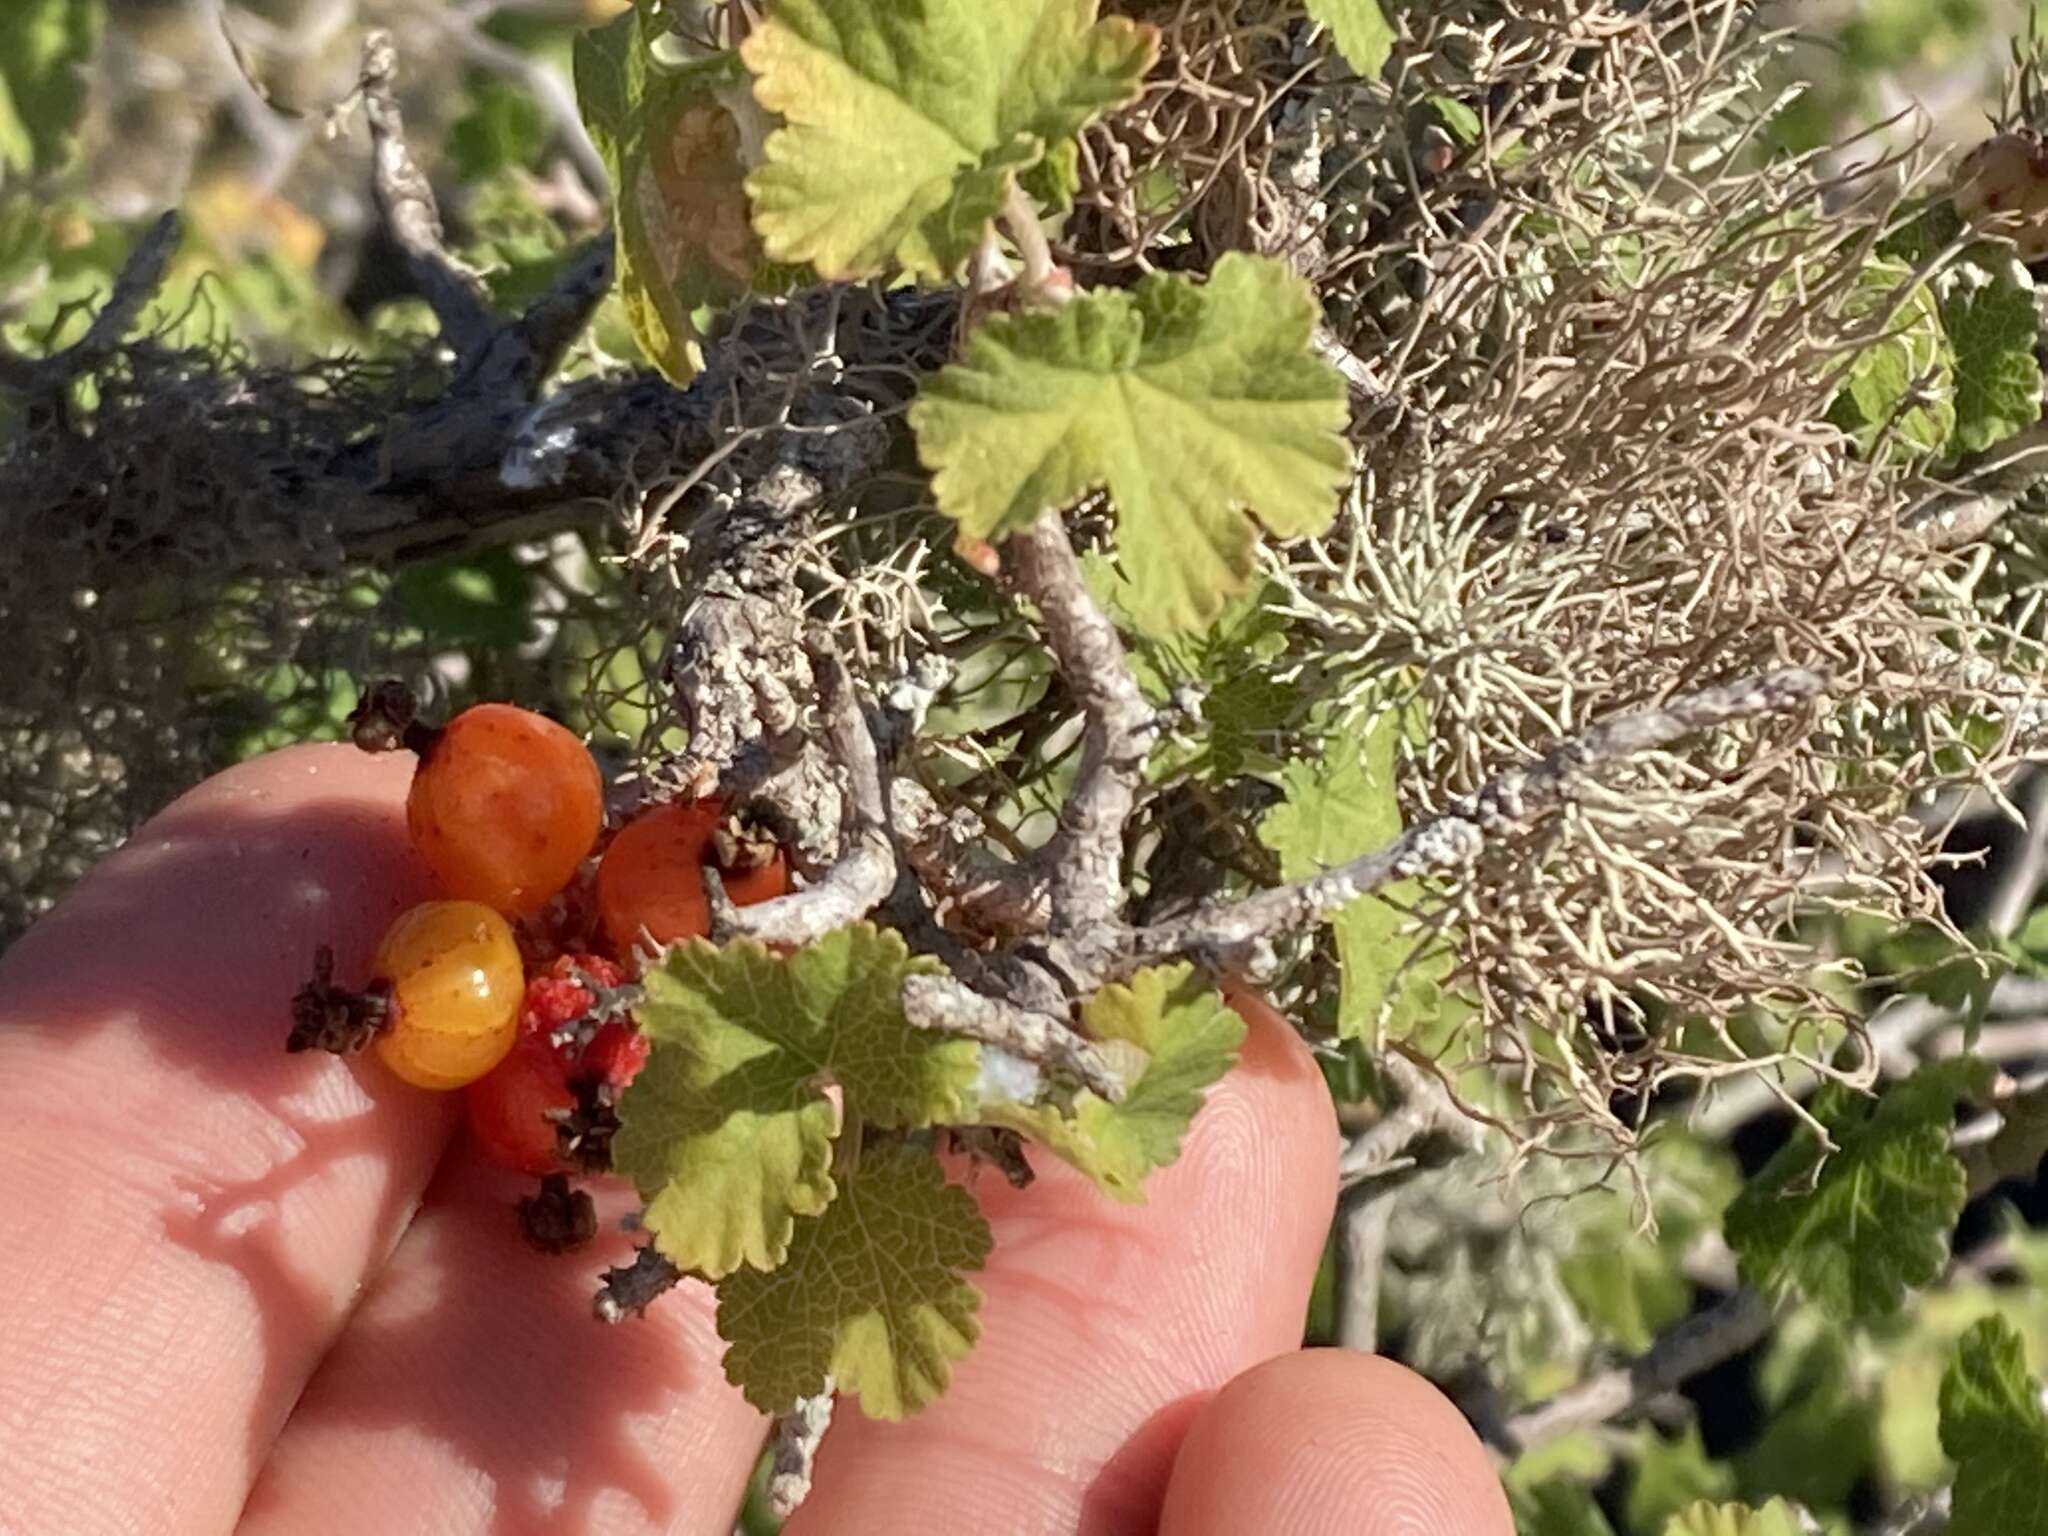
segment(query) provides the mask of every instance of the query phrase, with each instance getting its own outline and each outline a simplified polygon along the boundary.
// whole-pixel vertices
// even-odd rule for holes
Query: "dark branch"
[[[178,213],[167,210],[156,219],[127,259],[106,300],[82,337],[63,349],[42,359],[24,359],[0,349],[0,383],[25,393],[45,392],[62,387],[99,366],[119,345],[159,289],[183,229]]]
[[[449,347],[465,362],[480,356],[497,332],[487,290],[480,275],[448,252],[438,206],[429,181],[414,159],[405,139],[403,117],[396,96],[397,48],[390,32],[375,28],[364,38],[359,86],[373,142],[375,195],[383,219],[405,256],[416,283],[438,319]]]
[[[1499,1432],[1501,1449],[1514,1456],[1573,1430],[1629,1417],[1672,1392],[1690,1378],[1746,1350],[1767,1334],[1774,1320],[1770,1307],[1755,1293],[1744,1288],[1669,1329],[1637,1360],[1598,1374],[1509,1418]]]
[[[536,389],[552,374],[569,346],[578,338],[612,286],[615,262],[615,237],[608,228],[581,246],[545,291],[535,299],[508,329],[522,359],[522,374],[530,389]]]

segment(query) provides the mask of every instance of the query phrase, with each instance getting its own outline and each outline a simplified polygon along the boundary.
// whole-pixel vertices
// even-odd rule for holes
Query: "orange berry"
[[[408,910],[387,930],[376,954],[375,972],[390,987],[390,1013],[374,1044],[381,1059],[400,1078],[419,1087],[443,1090],[459,1088],[493,1070],[514,1045],[524,985],[522,960],[510,925],[492,908],[473,901],[430,901]]]
[[[629,956],[643,927],[660,946],[710,933],[710,910],[701,870],[709,859],[712,839],[725,814],[715,800],[662,805],[640,815],[622,829],[602,856],[596,878],[596,896],[601,921],[617,955]],[[721,881],[735,905],[751,905],[786,893],[790,886],[785,862],[779,851],[768,863],[754,869],[721,871]]]
[[[408,794],[408,827],[418,852],[448,897],[482,902],[512,916],[530,916],[566,885],[593,846],[603,823],[602,780],[594,758],[576,734],[538,714],[510,705],[486,703],[465,710],[446,725],[425,750]]]

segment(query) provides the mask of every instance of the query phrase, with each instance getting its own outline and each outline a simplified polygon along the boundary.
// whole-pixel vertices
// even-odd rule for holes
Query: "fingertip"
[[[1274,1536],[1512,1536],[1513,1526],[1504,1492],[1482,1444],[1456,1407],[1430,1383],[1394,1361],[1353,1351],[1325,1349],[1287,1354],[1248,1370],[1224,1387],[1198,1415],[1183,1441],[1170,1478],[1159,1527],[1160,1536],[1228,1536],[1251,1530]]]
[[[291,1000],[323,942],[333,945],[341,978],[360,981],[383,925],[429,890],[406,836],[404,803],[412,762],[332,746],[289,749],[241,764],[199,786],[147,823],[0,959],[0,1154],[14,1181],[0,1218],[0,1375],[36,1405],[32,1434],[0,1412],[0,1529],[61,1529],[87,1467],[104,1526],[172,1533],[227,1529],[260,1459],[309,1372],[396,1239],[447,1138],[454,1106],[402,1087],[373,1064],[286,1053]]]

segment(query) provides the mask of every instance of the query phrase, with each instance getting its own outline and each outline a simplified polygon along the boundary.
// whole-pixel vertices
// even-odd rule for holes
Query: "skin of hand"
[[[339,976],[360,979],[384,924],[429,891],[404,838],[409,758],[302,746],[218,775],[157,816],[0,960],[0,1401],[0,1531],[197,1536],[201,1533],[728,1533],[767,1425],[723,1378],[708,1288],[688,1281],[639,1320],[606,1329],[588,1316],[597,1271],[629,1255],[630,1190],[601,1192],[601,1238],[580,1253],[551,1259],[524,1246],[509,1208],[528,1183],[479,1161],[456,1134],[459,1100],[405,1087],[369,1058],[285,1053],[286,1004],[321,941],[335,945]],[[997,1235],[980,1287],[982,1338],[939,1403],[902,1424],[871,1422],[843,1403],[790,1536],[970,1531],[1022,1536],[1509,1536],[1507,1503],[1477,1438],[1436,1389],[1395,1363],[1342,1351],[1298,1351],[1300,1320],[1334,1199],[1334,1116],[1318,1071],[1290,1030],[1257,1029],[1141,1206],[1114,1204],[1048,1158],[1028,1191],[985,1174],[973,1182]]]

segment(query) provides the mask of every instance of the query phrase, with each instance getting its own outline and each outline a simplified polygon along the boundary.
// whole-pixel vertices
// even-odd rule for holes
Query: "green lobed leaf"
[[[1852,437],[1866,453],[1884,445],[1891,452],[1935,453],[1945,448],[1957,423],[1955,357],[1946,335],[1935,296],[1926,283],[1913,281],[1911,269],[1901,262],[1874,257],[1861,272],[1845,313],[1851,318],[1883,322],[1883,333],[1858,352],[1828,413],[1828,419]],[[1905,403],[1917,391],[1916,403]]]
[[[2028,1373],[2022,1337],[2004,1318],[1989,1317],[1972,1326],[1961,1339],[1940,1387],[1940,1426],[1942,1447],[1957,1466],[1948,1536],[2004,1536],[2041,1529],[2048,1520],[2048,1418],[2041,1405],[2039,1386]]]
[[[1518,1536],[1614,1536],[1613,1528],[1589,1490],[1562,1477],[1512,1490],[1510,1501]]]
[[[684,383],[702,367],[701,345],[711,313],[762,283],[773,284],[747,214],[742,128],[724,97],[744,78],[731,54],[706,59],[686,69],[669,69],[652,58],[639,17],[629,11],[575,39],[574,70],[580,111],[614,185],[618,291],[636,340],[650,361],[674,382]]]
[[[1387,19],[1381,0],[1305,0],[1309,14],[1329,30],[1339,52],[1352,69],[1362,76],[1378,76],[1390,55],[1395,34]]]
[[[1927,1065],[1875,1101],[1832,1086],[1816,1097],[1814,1112],[1841,1150],[1824,1157],[1819,1140],[1808,1130],[1780,1149],[1728,1208],[1725,1231],[1746,1282],[1775,1295],[1795,1288],[1838,1321],[1871,1322],[1896,1314],[1909,1290],[1933,1282],[1947,1260],[1950,1236],[1968,1195],[1964,1170],[1949,1145],[1955,1100],[1982,1093],[1990,1070],[1975,1058],[1959,1057]]]
[[[644,979],[647,997],[635,1014],[652,1045],[648,1061],[621,1099],[613,1156],[618,1171],[633,1179],[646,1206],[645,1223],[660,1250],[680,1267],[715,1278],[744,1265],[767,1269],[784,1261],[796,1217],[817,1215],[834,1199],[833,1142],[842,1119],[824,1089],[839,1086],[845,1119],[900,1129],[960,1119],[980,1062],[978,1046],[917,1029],[903,1017],[900,993],[905,976],[937,968],[934,960],[911,958],[899,934],[857,923],[784,956],[748,939],[717,947],[701,940],[674,947]]]
[[[1395,762],[1404,722],[1401,710],[1360,711],[1327,738],[1321,759],[1289,763],[1279,778],[1284,798],[1260,820],[1259,840],[1280,858],[1283,879],[1301,879],[1387,844],[1402,831],[1402,820],[1395,791]],[[1384,1028],[1397,1039],[1459,1007],[1440,987],[1454,960],[1443,944],[1417,939],[1407,911],[1425,894],[1421,882],[1407,880],[1353,900],[1329,918],[1338,949],[1341,986],[1338,1031],[1346,1039]]]
[[[1054,311],[993,315],[968,338],[964,360],[929,378],[909,414],[940,508],[974,536],[997,539],[1103,486],[1117,506],[1117,556],[1132,620],[1151,633],[1181,632],[1213,620],[1248,582],[1256,532],[1252,514],[1277,534],[1314,534],[1329,525],[1349,469],[1346,392],[1340,376],[1308,349],[1317,307],[1310,287],[1281,262],[1234,252],[1222,256],[1206,284],[1169,274],[1149,274],[1130,290],[1085,293]]]
[[[1672,1519],[1697,1502],[1729,1499],[1737,1492],[1734,1469],[1707,1456],[1697,1424],[1689,1422],[1675,1439],[1646,1426],[1637,1430],[1634,1446],[1634,1464],[1624,1502],[1623,1517],[1631,1532],[1660,1532]]]
[[[942,1394],[953,1362],[963,1357],[978,1337],[979,1292],[962,1275],[981,1268],[992,1243],[989,1228],[971,1195],[946,1180],[930,1152],[899,1143],[865,1149],[834,1202],[820,1215],[798,1223],[785,1264],[771,1272],[739,1270],[718,1283],[718,1328],[728,1345],[725,1373],[764,1412],[782,1412],[798,1398],[821,1392],[829,1374],[840,1392],[855,1394],[870,1417],[898,1420]]]
[[[827,280],[874,276],[892,261],[909,275],[946,280],[971,253],[1017,175],[1054,203],[1075,184],[1072,138],[1093,116],[1134,99],[1159,47],[1157,29],[1122,18],[1098,19],[1094,0],[778,0],[741,48],[759,104],[786,124],[768,136],[762,160],[747,179],[756,228],[774,260],[810,264]]]
[[[1804,1536],[1804,1528],[1793,1508],[1782,1500],[1773,1499],[1759,1510],[1743,1504],[1698,1502],[1674,1515],[1664,1529],[1664,1536]]]
[[[41,176],[63,169],[72,156],[85,103],[84,67],[92,58],[104,26],[104,0],[7,0],[0,4],[0,169]]]
[[[1967,261],[1942,274],[1937,284],[1940,317],[1955,357],[1955,428],[1951,447],[1964,452],[1980,452],[2040,419],[2042,379],[2035,353],[2038,325],[2033,287],[2024,267],[2007,259],[1992,269]]]
[[[1113,1104],[1088,1090],[1076,1094],[1069,1111],[1052,1104],[983,1103],[979,1118],[1039,1140],[1116,1199],[1139,1201],[1146,1174],[1173,1161],[1206,1090],[1231,1068],[1244,1037],[1246,1025],[1203,974],[1187,963],[1141,969],[1126,983],[1104,987],[1082,1006],[1083,1032],[1135,1066],[1124,1099]]]

